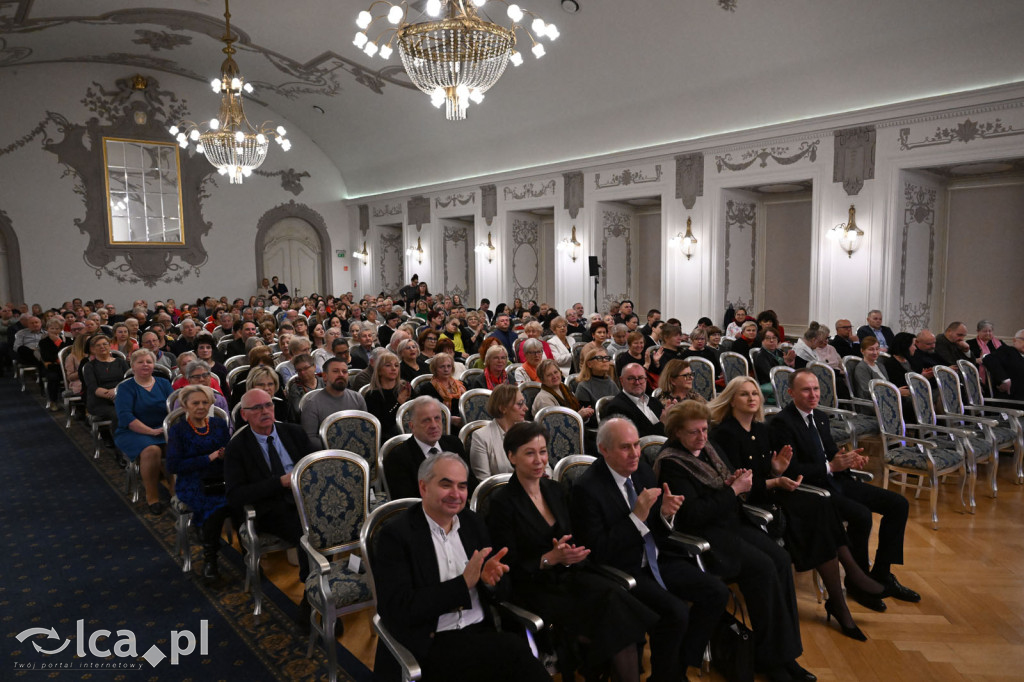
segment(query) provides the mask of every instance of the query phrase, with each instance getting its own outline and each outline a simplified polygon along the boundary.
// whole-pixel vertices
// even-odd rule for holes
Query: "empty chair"
[[[327,416],[321,424],[319,431],[320,438],[326,449],[353,452],[363,457],[369,467],[371,483],[378,492],[383,492],[382,465],[379,455],[381,428],[380,423],[372,414],[358,410],[343,410]]]
[[[1015,430],[1019,430],[1024,416],[1024,402],[1010,400],[1003,398],[987,399],[982,389],[978,368],[971,362],[965,360],[961,360],[957,363],[964,380],[964,387],[967,404],[963,406],[966,413],[979,416],[996,415],[1006,419]],[[1019,485],[1024,483],[1024,456],[1017,454],[1015,467],[1016,481]]]
[[[532,411],[533,402],[540,390],[542,390],[542,384],[538,381],[527,381],[519,384],[519,387],[526,401],[527,409]]]
[[[465,424],[460,430],[458,436],[463,445],[465,452],[470,452],[472,442],[473,434],[480,429],[485,427],[491,421],[486,419],[479,419]]]
[[[776,406],[765,405],[764,409],[766,414],[772,414],[786,407],[792,401],[792,397],[789,392],[792,375],[794,370],[787,366],[778,366],[772,368],[770,372],[771,381],[775,394]]]
[[[655,460],[662,447],[668,440],[665,436],[651,435],[640,438],[639,445],[642,459],[653,468]]]
[[[486,406],[491,393],[490,389],[469,389],[459,398],[459,411],[466,423],[482,419],[489,419],[490,417],[486,410]]]

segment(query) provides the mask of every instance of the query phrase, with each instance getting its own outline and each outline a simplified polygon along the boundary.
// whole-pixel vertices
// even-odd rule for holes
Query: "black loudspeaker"
[[[588,256],[589,272],[589,276],[595,277],[599,275],[599,265],[597,256]]]

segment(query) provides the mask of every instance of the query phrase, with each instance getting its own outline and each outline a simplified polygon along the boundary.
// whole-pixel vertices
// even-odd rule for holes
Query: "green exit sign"
[[[346,254],[347,253],[343,250],[337,250],[336,253],[338,258],[344,258]]]

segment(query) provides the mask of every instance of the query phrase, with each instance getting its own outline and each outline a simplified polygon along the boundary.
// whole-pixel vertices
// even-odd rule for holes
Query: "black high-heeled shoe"
[[[825,601],[826,619],[827,624],[834,616],[843,635],[852,639],[859,641],[867,641],[867,637],[856,625],[848,627],[842,624],[839,617],[834,611],[830,602]]]

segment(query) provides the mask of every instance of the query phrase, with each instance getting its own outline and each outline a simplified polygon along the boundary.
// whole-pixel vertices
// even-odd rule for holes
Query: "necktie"
[[[435,446],[436,447],[431,447],[428,451],[429,456],[430,455],[436,455],[440,453],[439,449]]]
[[[643,536],[644,546],[644,553],[648,564],[655,579],[662,588],[667,589],[661,576],[657,561],[657,555],[656,546],[652,535],[649,531]],[[637,500],[637,494],[631,479],[627,477],[624,484],[625,490],[627,494],[628,501],[631,511],[634,507]]]
[[[813,414],[807,416],[807,426],[811,434],[812,441],[814,444],[817,452],[822,460],[826,460],[827,459],[821,439],[820,435],[813,420]]]
[[[272,473],[279,478],[285,474],[284,468],[274,444],[274,440],[273,436],[267,437],[267,451]]]

